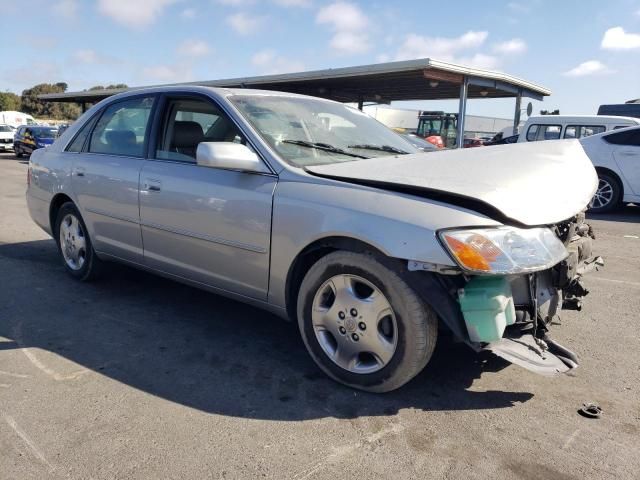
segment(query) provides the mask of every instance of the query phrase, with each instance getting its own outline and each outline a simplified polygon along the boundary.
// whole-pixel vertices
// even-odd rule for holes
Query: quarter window
[[[72,142],[67,146],[66,151],[71,152],[77,153],[82,151],[84,145],[91,131],[97,120],[97,115],[84,125],[76,135]]]
[[[139,97],[115,103],[108,106],[98,121],[91,135],[89,151],[93,153],[139,157],[144,157],[144,150],[145,136],[152,106],[154,101],[154,97]]]
[[[528,130],[526,136],[526,140],[529,141],[535,141],[538,133],[539,125],[531,125]]]
[[[640,128],[635,128],[637,129],[623,131],[608,135],[605,138],[606,141],[611,144],[633,146],[640,146]]]
[[[231,119],[215,105],[209,101],[198,99],[173,99],[168,102],[160,140],[156,152],[156,158],[174,160],[195,163],[197,146],[202,142],[229,142],[246,144],[246,141]]]
[[[550,125],[534,124],[529,127],[526,137],[527,141],[546,140],[552,140],[560,138],[561,130],[562,129],[561,125]]]

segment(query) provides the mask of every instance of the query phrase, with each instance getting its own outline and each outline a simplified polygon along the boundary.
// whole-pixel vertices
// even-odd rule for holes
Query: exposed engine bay
[[[515,321],[505,328],[503,337],[499,340],[490,342],[483,347],[508,360],[532,371],[545,375],[551,375],[566,372],[578,366],[578,358],[573,352],[551,339],[549,332],[552,325],[560,323],[560,310],[581,310],[584,297],[589,293],[583,283],[582,276],[604,265],[603,259],[592,254],[592,241],[596,238],[591,226],[585,222],[585,215],[583,211],[573,218],[559,224],[550,226],[561,240],[569,253],[567,258],[550,269],[526,275],[520,275],[510,278],[510,282],[515,312]]]

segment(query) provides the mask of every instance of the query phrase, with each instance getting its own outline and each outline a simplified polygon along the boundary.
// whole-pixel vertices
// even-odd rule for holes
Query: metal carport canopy
[[[362,105],[366,101],[381,103],[406,100],[433,100],[460,99],[459,132],[463,132],[467,98],[516,98],[515,126],[519,123],[520,99],[526,97],[541,100],[552,93],[549,89],[504,73],[485,70],[425,58],[421,59],[304,72],[173,84],[178,85],[196,85],[233,88],[251,88],[284,91],[309,95]],[[39,95],[40,100],[85,103],[98,101],[126,89],[100,90]],[[462,144],[462,135],[458,134],[458,144]],[[125,90],[135,90],[141,86]]]

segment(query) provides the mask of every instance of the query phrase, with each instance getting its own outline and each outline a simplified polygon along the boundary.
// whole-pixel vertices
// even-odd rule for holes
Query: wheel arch
[[[613,170],[609,168],[600,166],[596,166],[595,169],[598,174],[603,173],[612,176],[614,180],[618,183],[618,187],[620,188],[621,198],[622,199],[624,195],[624,183],[620,175]]]
[[[296,256],[289,269],[285,286],[285,303],[288,320],[297,321],[297,299],[301,283],[305,273],[315,262],[333,251],[342,250],[360,253],[370,253],[388,267],[396,271],[416,292],[424,302],[431,306],[436,313],[441,324],[445,324],[450,331],[462,341],[468,342],[469,338],[461,311],[450,292],[455,291],[464,283],[462,277],[457,276],[453,277],[444,276],[429,272],[410,272],[403,260],[389,256],[371,244],[351,237],[333,236],[316,240],[308,245]]]
[[[321,258],[334,251],[338,250],[342,250],[360,253],[370,252],[388,258],[381,250],[366,242],[351,237],[341,236],[331,236],[315,240],[300,251],[291,264],[289,268],[285,285],[285,304],[288,318],[292,321],[296,321],[297,315],[296,311],[297,309],[296,302],[300,286],[305,273],[309,268]]]
[[[50,226],[52,233],[55,232],[55,223],[57,216],[58,212],[63,204],[69,202],[74,203],[72,199],[68,195],[64,193],[57,193],[52,199],[50,203],[49,214],[49,220]]]

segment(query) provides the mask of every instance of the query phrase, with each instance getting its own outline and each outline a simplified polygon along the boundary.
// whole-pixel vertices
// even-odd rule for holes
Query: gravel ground
[[[568,375],[552,378],[539,377],[489,354],[479,355],[442,337],[431,362],[419,376],[401,390],[385,395],[362,394],[327,380],[308,357],[295,327],[257,309],[128,268],[114,266],[101,281],[91,284],[76,283],[64,273],[53,241],[29,220],[24,197],[27,163],[2,153],[0,169],[0,479],[85,478],[273,478],[277,479],[368,478],[510,478],[533,479],[637,478],[640,467],[640,342],[638,331],[640,294],[640,208],[632,207],[592,221],[598,234],[597,251],[606,258],[606,268],[587,279],[592,291],[582,312],[566,312],[552,334],[581,357],[581,367]],[[575,413],[585,401],[599,402],[605,412],[601,419],[589,420]]]

